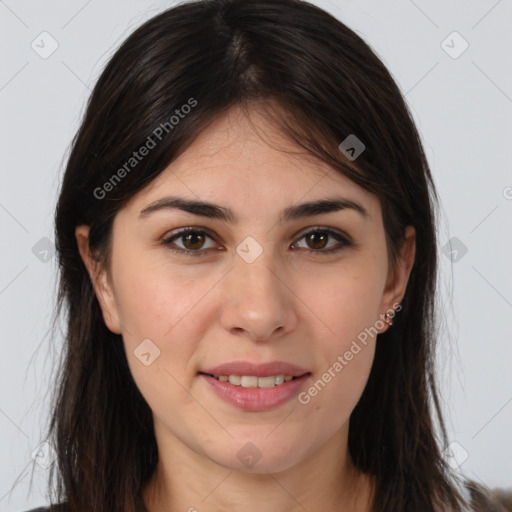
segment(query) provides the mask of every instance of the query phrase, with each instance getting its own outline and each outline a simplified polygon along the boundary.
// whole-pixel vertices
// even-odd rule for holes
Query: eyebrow
[[[152,213],[163,210],[178,209],[196,215],[213,219],[216,219],[237,224],[239,220],[237,216],[231,209],[208,202],[185,199],[180,197],[172,196],[166,196],[151,203],[142,209],[139,215],[139,219],[147,218]],[[357,212],[367,220],[369,217],[369,213],[362,205],[355,201],[339,197],[322,199],[291,206],[283,210],[280,217],[280,222],[295,220],[311,216],[345,210],[351,210]]]

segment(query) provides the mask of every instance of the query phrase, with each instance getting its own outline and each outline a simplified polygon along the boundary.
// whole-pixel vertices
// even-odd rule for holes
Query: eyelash
[[[302,234],[298,240],[299,241],[309,235],[316,233],[324,233],[342,243],[342,245],[335,248],[325,250],[319,249],[302,249],[316,255],[319,254],[335,254],[343,249],[354,245],[354,243],[345,235],[333,230],[326,228],[316,227]],[[194,233],[208,236],[212,239],[215,239],[209,232],[203,229],[185,228],[162,240],[162,244],[172,251],[179,254],[184,254],[194,256],[206,256],[208,252],[208,249],[198,250],[195,251],[172,247],[171,244],[174,240],[181,238],[188,234]]]

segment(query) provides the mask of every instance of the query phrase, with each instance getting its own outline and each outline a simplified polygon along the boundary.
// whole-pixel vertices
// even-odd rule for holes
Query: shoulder
[[[55,504],[48,506],[36,508],[25,511],[26,512],[69,512],[69,509],[67,503],[62,503],[60,504]]]
[[[69,504],[66,502],[58,504],[53,504],[49,506],[45,506],[31,509],[23,512],[70,512]],[[136,502],[136,510],[139,512],[147,512],[145,505],[141,497],[138,495]]]
[[[490,491],[493,497],[502,507],[504,511],[512,511],[512,488],[505,489],[497,488]]]
[[[512,489],[502,489],[496,488],[492,489],[484,485],[471,480],[467,480],[464,484],[467,495],[470,499],[471,507],[471,512],[507,512],[512,511]]]

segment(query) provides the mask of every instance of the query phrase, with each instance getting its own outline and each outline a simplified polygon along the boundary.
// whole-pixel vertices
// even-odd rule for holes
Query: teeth
[[[241,376],[235,375],[230,375],[228,378],[229,382],[234,385],[241,385]]]
[[[241,386],[247,388],[252,387],[250,388],[258,387],[258,377],[254,376],[240,376],[241,382],[240,381]]]
[[[281,375],[262,377],[253,376],[227,375],[221,375],[217,377],[213,376],[218,380],[224,382],[228,382],[234,385],[241,386],[247,388],[268,388],[283,384],[284,382],[288,382],[294,379],[294,376],[286,375]]]
[[[258,377],[258,387],[262,388],[266,388],[273,387],[276,385],[282,384],[284,382],[284,378],[283,376],[282,380],[280,375],[276,376]]]

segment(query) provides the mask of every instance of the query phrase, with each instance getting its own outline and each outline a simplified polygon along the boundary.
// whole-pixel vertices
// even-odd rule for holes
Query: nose
[[[221,319],[222,327],[232,334],[246,337],[254,341],[268,341],[282,337],[294,329],[298,322],[292,288],[290,281],[283,269],[279,270],[272,264],[271,255],[265,251],[255,262],[248,263],[240,257],[235,258],[234,267],[225,278]]]

